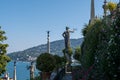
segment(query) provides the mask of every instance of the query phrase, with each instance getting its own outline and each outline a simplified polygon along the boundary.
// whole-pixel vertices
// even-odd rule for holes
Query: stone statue
[[[66,31],[61,35],[64,37],[65,43],[65,49],[68,49],[70,46],[70,32],[74,33],[73,32],[75,31],[70,31],[68,26],[67,28],[66,26]]]
[[[34,65],[32,60],[30,67],[29,65],[30,73],[30,79],[34,79],[34,69],[35,71]]]
[[[63,32],[62,36],[64,37],[65,45],[65,54],[64,55],[67,59],[66,67],[65,68],[65,72],[71,72],[71,66],[70,65],[71,61],[71,57],[68,53],[67,55],[68,51],[69,47],[70,49],[70,33],[72,32],[73,34],[74,31],[69,30],[69,27],[66,27],[66,31],[64,32]]]

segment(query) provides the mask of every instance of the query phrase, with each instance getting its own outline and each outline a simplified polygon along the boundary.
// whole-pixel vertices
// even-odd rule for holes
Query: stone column
[[[49,39],[50,41],[50,36],[49,35],[50,31],[47,31],[47,52],[50,53],[50,42]]]
[[[14,71],[13,80],[17,80],[16,75],[16,61],[14,61]]]

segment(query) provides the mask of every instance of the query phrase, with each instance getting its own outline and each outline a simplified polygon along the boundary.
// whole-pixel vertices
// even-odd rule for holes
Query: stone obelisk
[[[13,80],[17,80],[16,75],[16,61],[14,61],[14,71]]]
[[[50,53],[50,36],[49,35],[50,31],[47,31],[47,52]]]
[[[94,0],[91,0],[91,6],[90,19],[89,24],[93,23],[95,18],[95,9],[94,4]]]

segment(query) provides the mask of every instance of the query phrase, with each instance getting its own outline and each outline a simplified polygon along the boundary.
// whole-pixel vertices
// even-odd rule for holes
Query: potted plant
[[[50,79],[51,72],[53,71],[55,67],[55,62],[56,64],[55,59],[56,58],[52,57],[54,56],[48,53],[43,53],[39,56],[38,57],[36,61],[36,68],[41,71],[43,72],[41,74],[42,80]]]

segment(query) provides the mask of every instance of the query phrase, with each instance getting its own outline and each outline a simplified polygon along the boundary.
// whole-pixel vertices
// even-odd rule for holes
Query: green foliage
[[[7,39],[5,35],[4,37],[5,32],[1,30],[1,26],[0,28],[0,75],[4,73],[6,70],[6,66],[9,61],[10,61],[10,59],[6,54],[7,50],[6,52],[6,48],[8,47],[8,44],[3,44],[3,41]]]
[[[97,40],[96,48],[94,48],[95,51],[93,57],[94,55],[93,59],[94,57],[94,63],[93,61],[94,69],[93,69],[91,74],[90,77],[93,76],[94,76],[94,78],[95,80],[99,80],[100,78],[104,78],[106,80],[105,77],[105,75],[103,74],[106,69],[105,67],[106,65],[106,55],[108,51],[107,46],[108,46],[109,36],[110,29],[109,26],[106,25],[104,21],[104,20],[100,23],[102,24],[97,27],[99,27],[99,31],[97,35],[98,35]]]
[[[56,62],[55,69],[58,73],[59,69],[60,68],[64,67],[66,62],[66,58],[64,57],[65,56],[61,57],[57,55],[54,55],[55,60]]]
[[[62,51],[64,55],[64,57],[66,52],[64,48]]]
[[[62,63],[62,57],[58,56],[59,55],[54,55],[54,57],[56,61],[56,66],[55,64],[57,70],[60,66],[62,66],[63,61]]]
[[[85,36],[89,29],[88,30],[89,26],[87,24],[83,25],[86,27],[82,29],[82,33],[84,37]]]
[[[102,29],[103,30],[105,29],[101,26],[105,25],[102,23],[102,20],[96,20],[94,24],[88,26],[87,31],[87,32],[84,38],[84,43],[83,41],[84,44],[82,46],[82,59],[81,59],[84,65],[84,67],[88,68],[89,67],[94,63],[95,51],[96,53],[97,46],[99,43],[99,39],[100,37],[98,36],[102,34],[100,34]]]
[[[73,53],[73,51],[71,47],[69,47],[67,53],[70,57]]]
[[[75,52],[73,56],[75,59],[80,61],[81,55],[81,48],[79,47],[78,46],[75,50]]]
[[[103,19],[99,21],[97,21],[93,24],[91,25],[87,25],[89,26],[84,28],[87,30],[87,31],[84,38],[84,41],[81,48],[82,56],[81,62],[83,67],[85,68],[85,70],[89,71],[90,67],[93,66],[93,67],[92,71],[90,71],[88,76],[87,77],[88,79],[95,80],[117,80],[119,79],[120,69],[120,52],[119,54],[120,48],[120,16],[120,12],[116,10],[120,10],[118,9],[116,9],[115,11],[116,11],[114,15],[113,16],[112,14],[110,18],[109,15],[108,15],[106,20]]]
[[[62,51],[64,54],[64,56],[66,52],[70,57],[73,53],[72,48],[70,46],[67,51],[67,49],[63,49]]]
[[[111,31],[110,37],[108,45],[108,52],[106,60],[107,64],[107,71],[106,72],[108,77],[112,80],[117,80],[119,78],[120,70],[120,61],[119,63],[120,59],[120,30],[119,32],[120,28],[120,12],[117,12],[115,18],[116,19],[112,22],[114,23],[112,24],[110,29]]]
[[[66,57],[62,56],[64,57],[61,57],[62,64],[64,67],[64,65],[67,61]]]
[[[53,70],[55,67],[56,61],[53,56],[54,55],[52,55],[48,53],[44,53],[39,56],[38,57],[36,61],[36,68],[41,71],[45,72],[49,72],[53,71]]]
[[[103,74],[106,68],[105,66],[106,64],[106,55],[108,51],[107,49],[108,43],[107,43],[109,40],[109,36],[110,32],[109,34],[110,29],[109,26],[107,26],[105,22],[103,21],[105,20],[97,20],[93,23],[95,24],[89,25],[87,26],[89,27],[87,32],[84,38],[84,41],[81,48],[82,49],[82,53],[81,62],[83,66],[85,69],[86,70],[90,70],[88,69],[92,66],[94,66],[94,68],[89,74],[89,78],[95,79],[96,80],[100,80],[100,78],[105,78]]]

